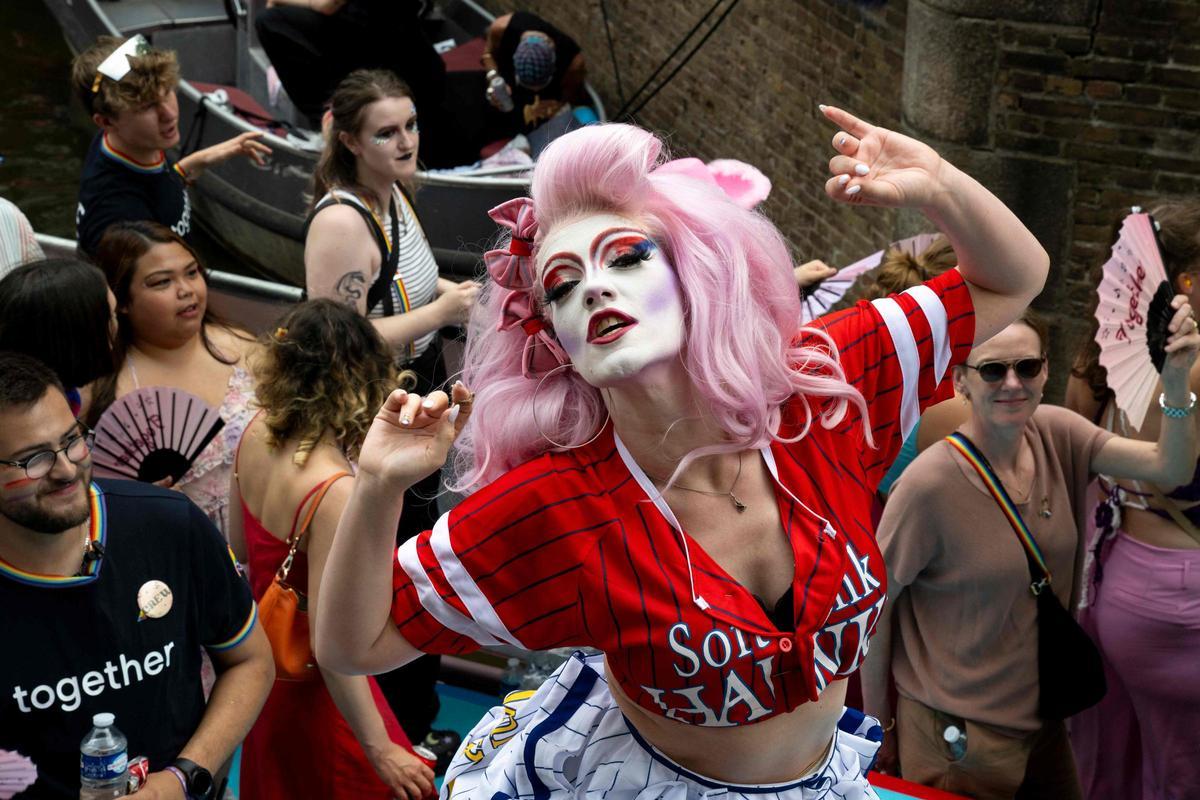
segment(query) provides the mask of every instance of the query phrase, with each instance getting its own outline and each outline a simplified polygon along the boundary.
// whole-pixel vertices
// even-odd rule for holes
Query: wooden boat
[[[307,206],[305,196],[318,152],[271,120],[282,120],[298,129],[305,125],[282,93],[280,105],[268,111],[267,57],[257,43],[252,20],[266,0],[44,0],[74,52],[87,48],[99,35],[145,35],[157,47],[177,52],[183,77],[178,90],[182,140],[191,150],[206,147],[247,131],[260,130],[274,154],[262,168],[245,159],[234,159],[204,173],[191,193],[196,217],[205,230],[250,270],[265,277],[296,286],[303,283],[302,232]],[[444,274],[461,277],[474,275],[480,254],[497,232],[486,210],[527,190],[529,178],[516,168],[496,168],[452,173],[419,173],[418,203],[422,224]],[[440,0],[431,4],[422,21],[433,42],[453,40],[455,47],[443,56],[450,71],[478,69],[481,38],[493,17],[471,0]],[[599,119],[604,119],[603,104],[589,86],[588,91]]]

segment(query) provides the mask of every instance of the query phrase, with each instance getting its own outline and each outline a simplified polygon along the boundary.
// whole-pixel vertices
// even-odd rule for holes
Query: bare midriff
[[[1187,550],[1200,548],[1200,542],[1181,529],[1173,520],[1158,516],[1152,512],[1125,506],[1122,510],[1122,529],[1128,536],[1142,543],[1161,548]],[[1181,505],[1181,510],[1187,509],[1189,505]]]
[[[606,660],[609,686],[618,706],[640,735],[672,761],[704,777],[731,784],[757,784],[780,783],[805,777],[817,768],[829,751],[837,723],[842,713],[846,694],[846,681],[837,681],[829,685],[817,702],[802,704],[792,711],[750,724],[731,727],[708,727],[685,724],[648,711],[629,698],[608,669]]]

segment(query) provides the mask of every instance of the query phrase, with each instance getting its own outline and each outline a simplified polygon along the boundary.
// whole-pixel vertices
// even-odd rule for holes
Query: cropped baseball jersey
[[[831,430],[816,424],[797,442],[776,441],[759,452],[774,479],[779,514],[794,554],[793,625],[781,632],[754,598],[678,526],[670,510],[609,425],[590,445],[534,458],[468,497],[427,532],[401,545],[394,571],[392,617],[402,635],[416,648],[428,653],[462,653],[483,645],[506,643],[528,649],[588,645],[606,652],[613,675],[629,697],[649,711],[689,724],[727,726],[753,723],[817,699],[830,682],[850,675],[860,664],[884,602],[887,578],[870,519],[874,489],[925,406],[949,396],[948,369],[967,358],[975,332],[969,289],[955,269],[919,287],[816,320],[836,344],[846,377],[861,391],[868,405],[875,447],[866,444],[859,413],[853,409]],[[785,404],[779,435],[784,440],[802,431],[806,413],[797,397]]]

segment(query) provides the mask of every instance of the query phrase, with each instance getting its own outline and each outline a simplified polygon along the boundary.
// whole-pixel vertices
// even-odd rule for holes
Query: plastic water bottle
[[[509,658],[506,663],[506,668],[503,672],[500,679],[500,695],[502,699],[510,693],[519,690],[524,671],[522,669],[520,660],[516,658]]]
[[[81,744],[80,772],[81,782],[80,800],[105,800],[126,795],[128,774],[127,739],[114,725],[115,716],[111,713],[98,713],[93,716],[93,727]]]
[[[961,730],[956,725],[948,725],[943,732],[943,737],[947,744],[953,759],[957,761],[965,757],[967,750],[967,737],[966,732]]]

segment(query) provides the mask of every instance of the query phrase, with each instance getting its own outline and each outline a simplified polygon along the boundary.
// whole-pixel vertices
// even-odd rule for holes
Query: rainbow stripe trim
[[[0,575],[4,576],[23,584],[43,588],[62,588],[78,586],[93,582],[98,578],[104,562],[103,558],[89,562],[87,574],[71,576],[49,575],[22,570],[0,558]],[[89,541],[99,542],[102,547],[107,545],[106,508],[103,499],[103,491],[93,482],[89,487],[90,518]]]
[[[1025,549],[1033,558],[1046,577],[1048,584],[1052,577],[1041,550],[1003,485],[999,480],[984,456],[976,449],[972,443],[960,434],[955,433],[946,437],[948,442],[959,451],[977,472],[1020,538]]]
[[[100,150],[103,154],[111,159],[136,172],[144,174],[152,174],[164,171],[167,163],[165,155],[161,150],[157,161],[149,164],[138,161],[112,147],[105,133],[102,137]]]
[[[249,616],[241,628],[229,639],[223,642],[216,644],[207,646],[207,650],[218,651],[226,651],[232,649],[242,643],[249,634],[253,628],[257,619],[257,605],[252,602],[252,607]]]

